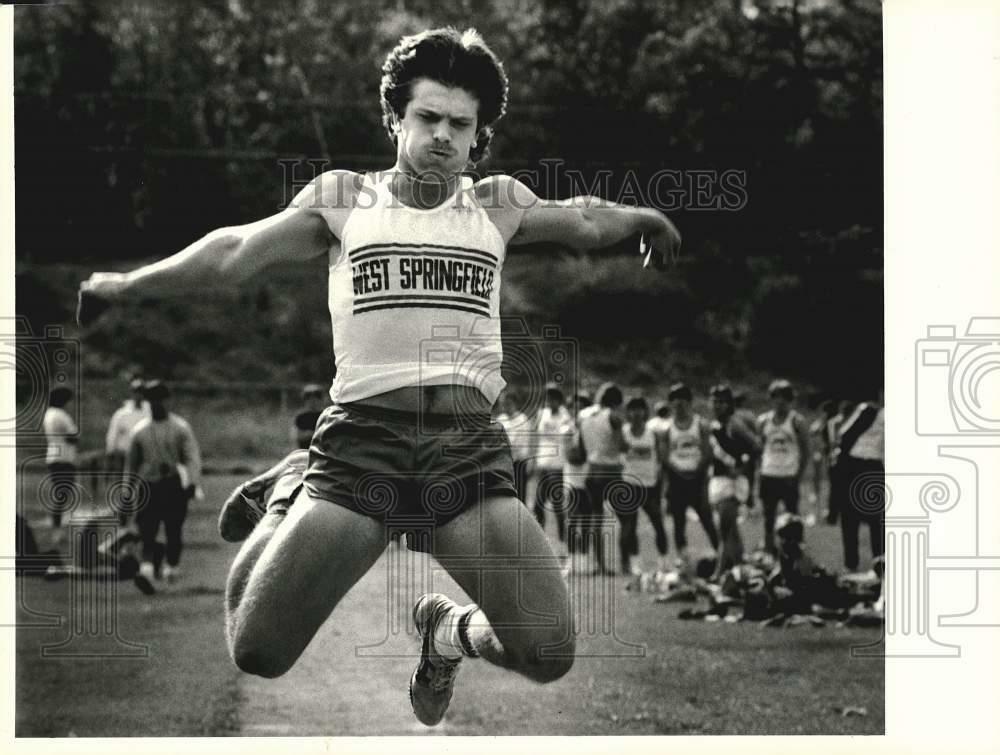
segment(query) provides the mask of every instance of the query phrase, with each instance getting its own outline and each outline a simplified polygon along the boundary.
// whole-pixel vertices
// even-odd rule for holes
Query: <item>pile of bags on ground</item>
[[[824,627],[830,621],[843,626],[882,626],[884,622],[884,601],[881,594],[885,559],[876,559],[870,572],[859,574],[833,575],[814,562],[803,546],[804,524],[799,516],[784,513],[777,523],[778,557],[764,551],[755,552],[743,563],[730,569],[714,582],[709,579],[715,567],[714,558],[703,558],[678,571],[638,575],[629,582],[625,589],[639,593],[652,593],[656,603],[693,603],[678,614],[679,619],[732,623],[751,621],[774,627],[807,624]]]

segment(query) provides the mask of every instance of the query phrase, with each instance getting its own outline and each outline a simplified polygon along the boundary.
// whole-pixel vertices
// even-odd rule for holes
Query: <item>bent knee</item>
[[[562,644],[557,648],[553,648],[546,652],[542,648],[527,660],[522,672],[531,679],[539,683],[551,683],[565,676],[572,668],[575,656],[575,647],[571,644]]]
[[[230,657],[238,668],[245,673],[266,678],[276,678],[286,673],[294,664],[297,659],[297,654],[292,654],[287,645],[279,641],[269,641],[262,636],[246,631],[233,631],[230,626],[229,643]]]
[[[539,683],[547,683],[555,681],[566,675],[573,666],[576,648],[575,635],[571,631],[568,636],[554,637],[550,640],[538,640],[523,651],[518,659],[519,671],[527,677]]]
[[[295,658],[288,658],[267,648],[249,646],[245,644],[237,644],[231,650],[231,657],[237,667],[245,673],[266,678],[276,678],[286,673],[294,663]]]

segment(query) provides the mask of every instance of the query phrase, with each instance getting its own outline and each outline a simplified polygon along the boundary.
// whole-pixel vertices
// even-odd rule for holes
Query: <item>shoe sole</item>
[[[156,593],[156,589],[155,588],[148,578],[140,574],[138,574],[133,577],[133,581],[137,588],[145,595],[152,595]]]

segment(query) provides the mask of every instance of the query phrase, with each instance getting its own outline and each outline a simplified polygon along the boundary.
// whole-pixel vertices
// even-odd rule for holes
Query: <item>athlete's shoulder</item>
[[[474,182],[474,190],[477,200],[489,209],[527,209],[538,199],[533,191],[525,184],[515,177],[505,174],[493,174]]]
[[[335,169],[324,172],[312,180],[293,200],[293,205],[304,210],[325,211],[351,209],[364,189],[365,175],[350,170]]]
[[[182,430],[189,432],[191,431],[191,427],[188,421],[184,418],[171,412],[169,414],[170,422]]]

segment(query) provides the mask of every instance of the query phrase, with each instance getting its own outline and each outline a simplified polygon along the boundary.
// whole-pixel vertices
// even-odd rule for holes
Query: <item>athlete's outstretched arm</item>
[[[336,175],[326,174],[303,189],[284,211],[259,221],[243,225],[216,229],[175,255],[126,273],[95,273],[81,285],[78,318],[84,326],[110,303],[146,297],[160,297],[188,294],[192,291],[223,288],[239,284],[270,265],[283,261],[308,260],[327,251],[334,238],[321,210],[339,207]]]
[[[498,187],[520,214],[520,221],[509,243],[520,244],[548,241],[565,244],[581,251],[607,247],[638,233],[643,235],[642,249],[645,265],[659,266],[677,254],[682,238],[673,223],[661,212],[655,209],[623,205],[596,197],[579,196],[564,200],[542,200],[522,182],[510,178]]]

